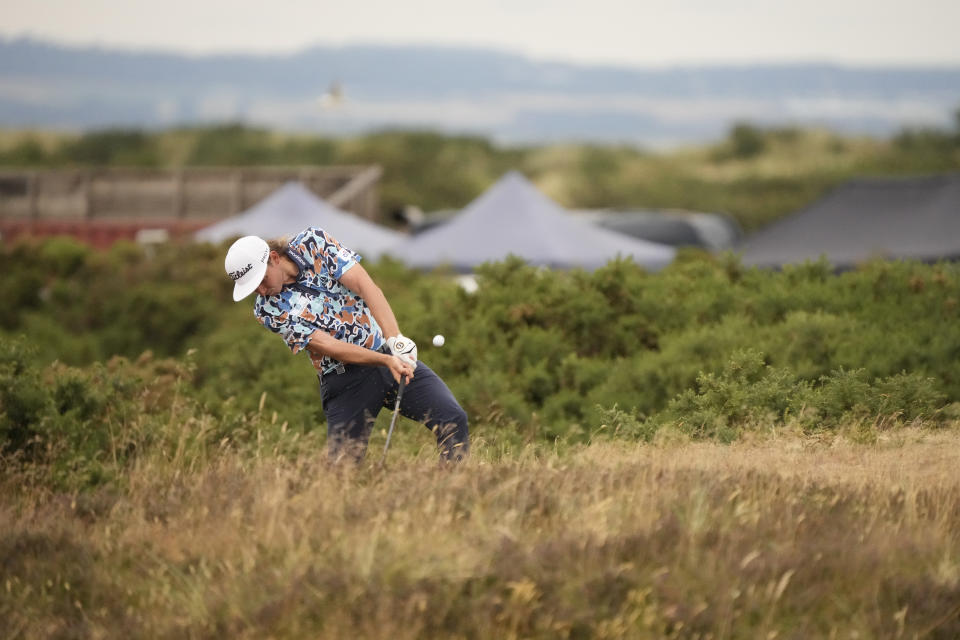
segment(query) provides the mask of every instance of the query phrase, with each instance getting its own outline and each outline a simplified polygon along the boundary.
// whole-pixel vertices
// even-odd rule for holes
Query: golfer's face
[[[276,262],[271,255],[264,277],[256,291],[259,295],[264,296],[274,295],[280,292],[282,288],[283,278],[283,273],[278,260]]]

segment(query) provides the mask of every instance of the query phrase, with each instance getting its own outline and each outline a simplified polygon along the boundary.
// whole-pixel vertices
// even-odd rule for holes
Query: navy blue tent
[[[809,207],[772,224],[746,239],[741,247],[744,264],[773,267],[825,257],[836,268],[849,268],[872,258],[912,259],[926,261],[960,258],[960,173],[922,177],[857,179],[842,185]]]
[[[541,193],[519,173],[509,172],[447,224],[427,230],[395,246],[389,253],[416,268],[431,268],[448,265],[460,272],[468,272],[484,262],[501,260],[512,254],[525,259],[529,264],[558,268],[580,267],[592,270],[619,256],[630,257],[638,264],[652,270],[660,269],[670,263],[675,255],[675,249],[597,227],[568,213]]]

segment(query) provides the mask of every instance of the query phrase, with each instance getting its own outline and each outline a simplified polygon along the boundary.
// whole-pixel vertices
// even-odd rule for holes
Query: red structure
[[[162,230],[167,232],[171,240],[185,238],[197,230],[210,224],[210,221],[156,220],[138,220],[134,221],[112,220],[0,220],[0,233],[5,243],[24,236],[40,237],[63,236],[71,236],[84,243],[99,249],[106,249],[119,240],[136,241],[138,232],[149,230]]]
[[[122,239],[151,243],[188,237],[192,232],[245,210],[290,182],[299,182],[330,204],[372,221],[379,215],[377,185],[382,171],[379,166],[354,166],[246,167],[193,167],[174,169],[150,169],[117,167],[39,170],[0,170],[0,231],[3,243],[27,235],[41,237],[68,235],[95,247],[104,248]]]

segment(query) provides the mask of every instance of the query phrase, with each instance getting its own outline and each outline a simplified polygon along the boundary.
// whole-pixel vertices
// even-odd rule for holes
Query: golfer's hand
[[[418,353],[416,344],[410,339],[400,334],[387,339],[387,345],[393,355],[407,362],[415,369],[417,365]]]
[[[390,356],[387,364],[395,380],[399,383],[402,376],[405,383],[409,383],[414,374],[414,368],[405,360],[398,356]]]

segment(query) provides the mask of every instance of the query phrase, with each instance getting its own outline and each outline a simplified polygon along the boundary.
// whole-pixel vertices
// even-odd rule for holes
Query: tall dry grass
[[[284,459],[223,451],[190,471],[172,457],[142,460],[118,486],[93,493],[58,495],[6,481],[0,500],[0,637],[9,638],[537,638],[960,638],[960,429],[893,432],[868,445],[841,438],[774,437],[728,445],[681,442],[652,445],[597,443],[560,453],[534,448],[508,458],[479,446],[472,460],[458,469],[439,469],[431,456],[396,453],[383,471],[370,462],[358,469],[328,470],[319,453]]]

